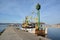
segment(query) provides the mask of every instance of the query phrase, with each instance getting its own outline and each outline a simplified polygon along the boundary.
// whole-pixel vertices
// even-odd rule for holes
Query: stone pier
[[[6,29],[2,34],[0,37],[0,40],[51,40],[40,36],[39,37],[34,34],[30,33],[20,30],[19,30],[14,27],[10,27],[6,28]]]

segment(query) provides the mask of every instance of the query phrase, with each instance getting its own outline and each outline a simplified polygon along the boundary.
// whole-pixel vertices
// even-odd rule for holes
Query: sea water
[[[60,28],[48,28],[48,30],[47,37],[53,40],[60,40]]]

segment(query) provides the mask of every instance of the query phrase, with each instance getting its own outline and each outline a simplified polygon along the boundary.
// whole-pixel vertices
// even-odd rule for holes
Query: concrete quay
[[[20,30],[19,30],[14,27],[10,27],[6,28],[6,29],[2,34],[0,37],[0,40],[50,40],[50,39],[39,36],[39,37],[34,34],[30,33]]]

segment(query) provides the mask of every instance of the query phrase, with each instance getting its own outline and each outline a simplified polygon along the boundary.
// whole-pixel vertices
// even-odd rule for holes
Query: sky
[[[25,20],[25,16],[34,16],[35,17],[37,13],[36,6],[37,2],[38,3],[41,5],[40,14],[40,21],[45,23],[48,24],[55,24],[60,23],[60,0],[0,0],[0,23],[21,23]],[[31,13],[34,12],[34,14]]]

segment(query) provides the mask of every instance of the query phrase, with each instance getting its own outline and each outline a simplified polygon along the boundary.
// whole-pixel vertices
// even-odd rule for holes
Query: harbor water
[[[60,28],[48,28],[47,32],[48,30],[47,37],[53,40],[60,40]]]

